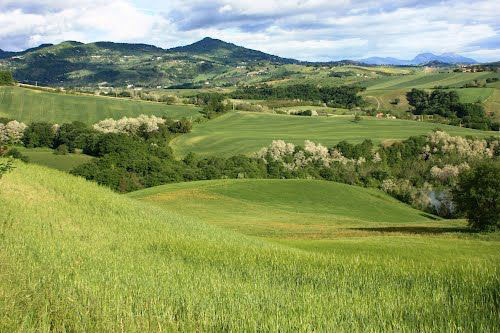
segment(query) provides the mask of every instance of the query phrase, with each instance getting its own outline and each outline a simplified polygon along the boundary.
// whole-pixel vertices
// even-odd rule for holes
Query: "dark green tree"
[[[45,122],[34,122],[29,125],[26,129],[22,140],[25,146],[29,148],[42,147],[52,147],[55,134],[52,128],[52,124]]]
[[[500,228],[500,162],[483,162],[475,166],[466,172],[462,173],[456,186],[452,192],[454,202],[458,211],[464,214],[467,218],[471,227],[478,230],[492,230]]]
[[[0,71],[0,86],[5,85],[12,85],[14,84],[14,80],[11,72],[9,71]]]

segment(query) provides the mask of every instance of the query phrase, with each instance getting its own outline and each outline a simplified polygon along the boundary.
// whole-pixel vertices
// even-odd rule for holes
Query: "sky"
[[[104,41],[146,43],[166,48],[189,44],[205,37],[215,38],[280,56],[310,61],[323,61],[347,59],[359,59],[372,56],[394,57],[402,59],[412,59],[416,54],[424,52],[442,53],[453,52],[485,62],[500,60],[500,1],[492,0],[433,0],[185,0],[0,0],[0,50],[17,51],[47,43],[57,43],[68,40],[86,42]]]

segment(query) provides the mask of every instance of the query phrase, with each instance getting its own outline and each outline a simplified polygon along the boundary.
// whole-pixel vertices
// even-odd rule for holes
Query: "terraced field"
[[[142,114],[153,114],[159,116],[167,116],[176,119],[183,117],[199,117],[199,109],[193,106],[177,105],[166,105],[166,104],[105,97],[69,95],[38,91],[30,89],[17,87],[0,87],[0,117],[6,117],[29,123],[33,121],[44,121],[56,123],[61,123],[75,121],[80,121],[91,124],[106,118],[136,117]]]
[[[310,140],[330,146],[340,141],[345,140],[355,143],[363,141],[366,137],[376,142],[381,142],[385,140],[401,140],[413,135],[425,134],[438,127],[454,135],[472,135],[483,136],[497,134],[492,132],[485,132],[452,126],[413,121],[377,119],[370,117],[364,118],[360,123],[355,123],[352,116],[316,117],[307,117],[241,112],[227,114],[213,120],[200,124],[195,125],[192,132],[174,139],[171,144],[177,156],[183,156],[189,152],[193,152],[200,155],[212,155],[217,154],[226,156],[236,154],[250,154],[269,144],[274,140],[280,139],[297,144],[303,144],[304,140]]]

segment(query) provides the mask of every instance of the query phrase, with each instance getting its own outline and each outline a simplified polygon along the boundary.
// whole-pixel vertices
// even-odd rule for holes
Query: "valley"
[[[478,64],[472,59],[446,53],[439,56],[420,54],[411,61],[377,57],[355,60],[312,62],[281,57],[206,37],[192,44],[165,49],[148,44],[68,41],[16,52],[0,52],[0,331],[109,332],[113,331],[222,332],[256,331],[283,332],[400,332],[495,332],[499,326],[498,305],[500,258],[500,195],[500,92],[498,64]]]

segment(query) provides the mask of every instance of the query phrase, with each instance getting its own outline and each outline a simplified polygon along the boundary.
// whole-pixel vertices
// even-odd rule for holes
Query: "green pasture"
[[[29,158],[29,162],[37,164],[51,168],[63,171],[69,171],[78,166],[91,160],[93,157],[83,154],[74,154],[58,155],[54,154],[54,150],[47,148],[35,148],[29,149],[22,147],[14,147],[18,150],[24,155]]]
[[[219,155],[250,154],[269,144],[274,140],[280,139],[297,144],[303,144],[304,140],[309,140],[330,146],[344,140],[354,143],[358,143],[368,138],[377,143],[387,140],[401,140],[413,135],[421,135],[429,132],[436,128],[440,128],[453,135],[474,135],[479,136],[494,135],[494,132],[485,132],[452,126],[406,120],[399,120],[377,119],[373,117],[365,117],[358,123],[354,122],[352,116],[314,117],[294,116],[244,112],[231,112],[215,119],[194,126],[192,132],[175,138],[171,144],[177,156],[183,156],[190,151],[203,156],[210,155]]]
[[[69,95],[57,93],[45,92],[19,87],[0,87],[0,117],[6,117],[29,123],[35,121],[45,121],[59,124],[74,121],[80,121],[91,124],[107,118],[136,117],[142,114],[162,116],[167,116],[176,119],[183,117],[199,117],[199,109],[193,106],[181,105],[169,105],[153,102],[135,101],[126,99],[97,96]]]

